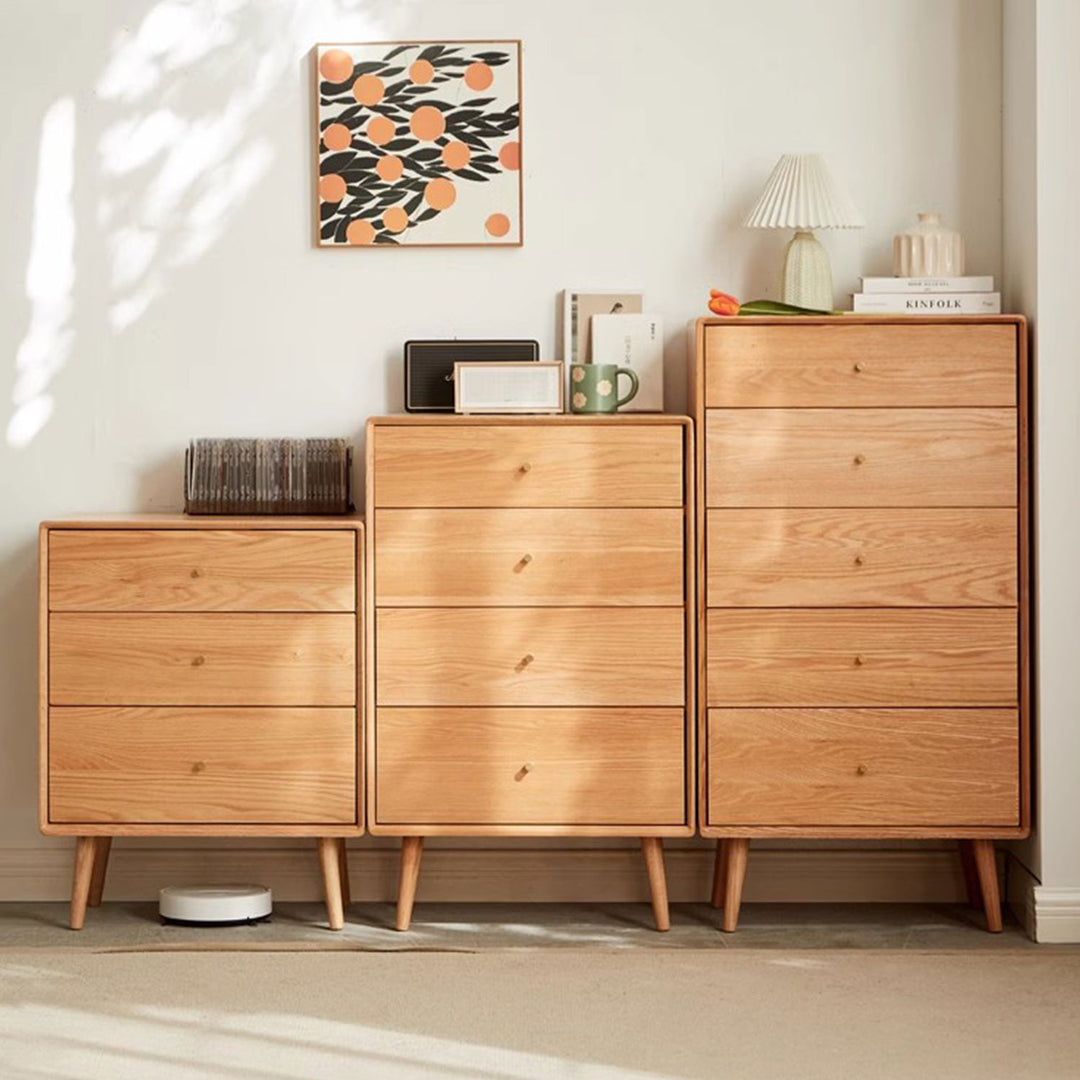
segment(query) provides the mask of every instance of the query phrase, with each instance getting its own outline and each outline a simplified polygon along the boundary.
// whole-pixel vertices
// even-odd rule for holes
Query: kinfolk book
[[[891,294],[910,293],[988,293],[994,291],[994,276],[964,276],[956,277],[861,277],[863,293],[887,293]]]
[[[929,315],[976,315],[999,314],[1001,310],[1000,292],[978,292],[974,293],[949,293],[927,294],[901,293],[868,293],[854,294],[854,312],[859,313]]]

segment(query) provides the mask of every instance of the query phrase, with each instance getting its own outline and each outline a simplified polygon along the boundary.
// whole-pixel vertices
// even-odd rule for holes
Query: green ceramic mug
[[[639,379],[633,370],[613,364],[571,364],[570,399],[571,412],[595,414],[600,413],[614,413],[633,398],[639,390]],[[630,378],[630,391],[622,398],[617,397],[617,380],[620,375]]]

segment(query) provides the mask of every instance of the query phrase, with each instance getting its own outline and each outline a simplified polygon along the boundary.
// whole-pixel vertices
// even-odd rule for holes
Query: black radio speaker
[[[404,349],[405,383],[405,410],[411,412],[453,412],[455,399],[453,378],[455,362],[539,361],[539,343],[532,340],[425,340],[405,342]]]

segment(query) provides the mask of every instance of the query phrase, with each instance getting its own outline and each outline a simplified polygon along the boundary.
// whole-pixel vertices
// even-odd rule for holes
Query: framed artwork
[[[328,247],[472,246],[518,246],[522,244],[521,43],[517,41],[417,42],[317,45],[316,50],[318,245]]]

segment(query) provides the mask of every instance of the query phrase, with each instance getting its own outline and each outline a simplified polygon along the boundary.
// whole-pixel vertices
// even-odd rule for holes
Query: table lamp
[[[810,230],[821,228],[856,228],[865,225],[861,215],[848,196],[830,174],[820,154],[785,154],[780,158],[769,177],[758,201],[744,222],[746,228],[794,228],[796,232],[786,249],[781,278],[781,300],[786,303],[824,311],[832,310],[834,301],[831,270],[827,252]]]

